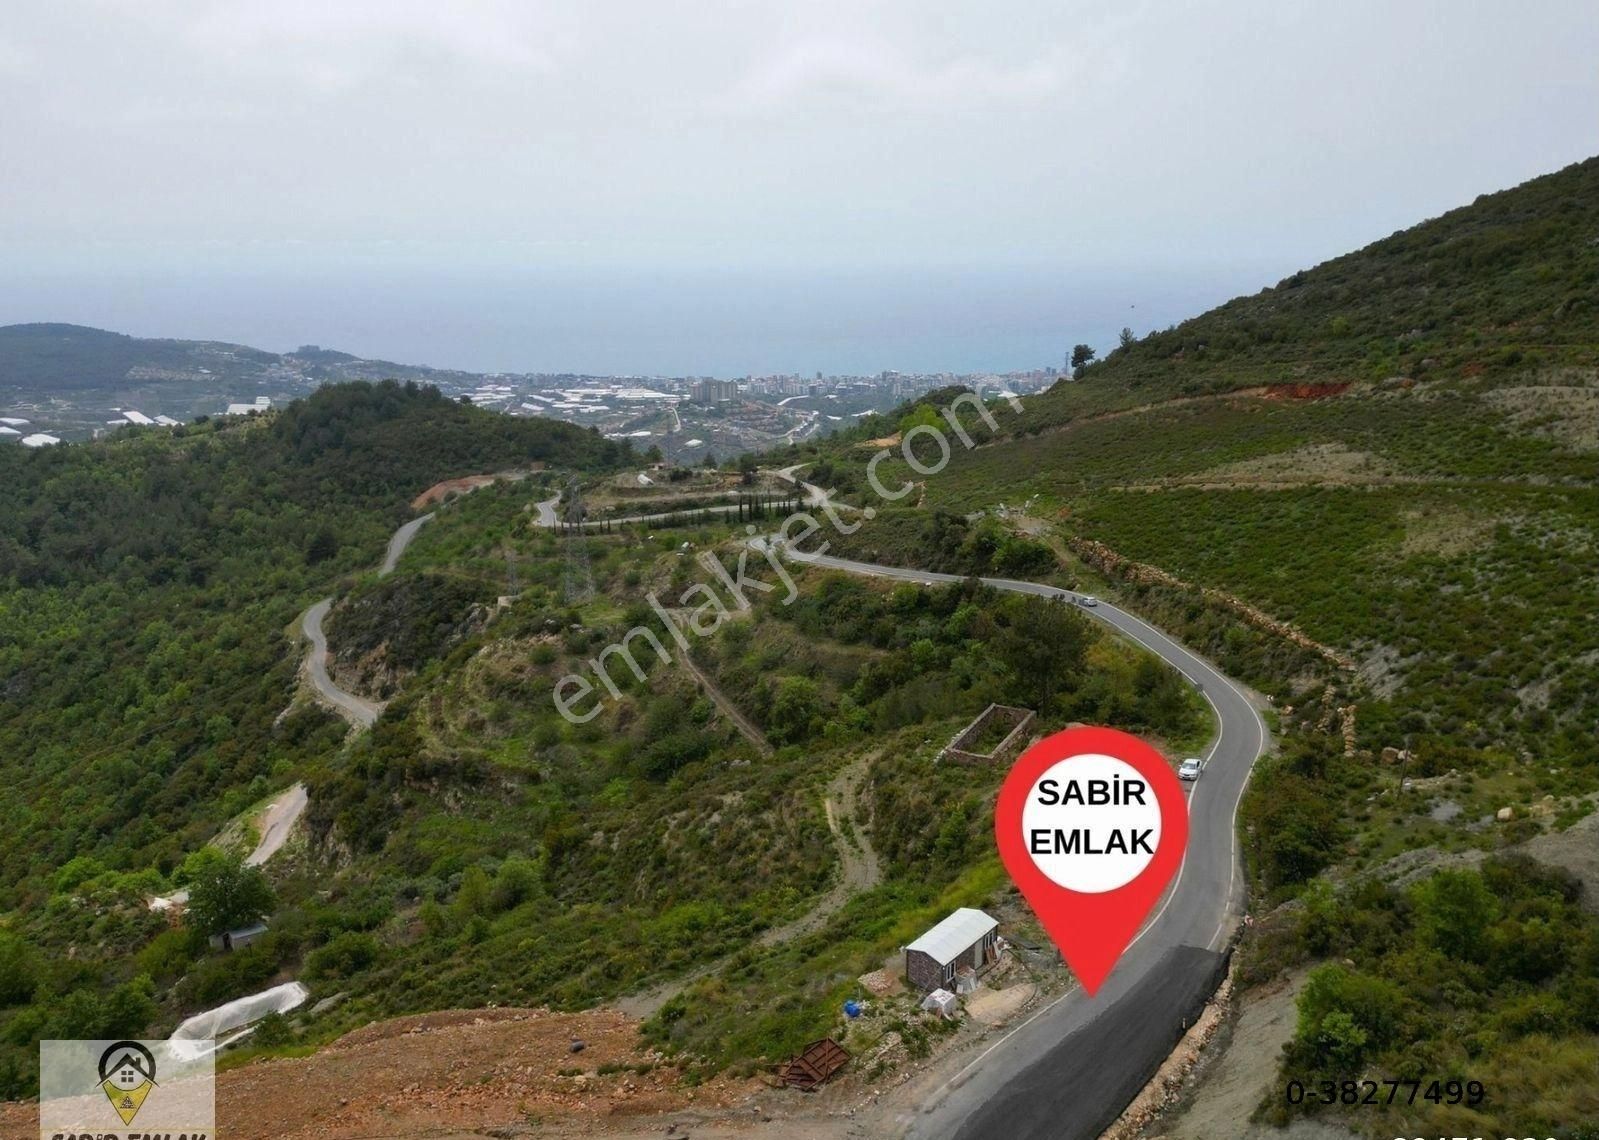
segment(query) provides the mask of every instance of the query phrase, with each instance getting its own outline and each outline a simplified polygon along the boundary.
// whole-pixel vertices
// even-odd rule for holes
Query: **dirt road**
[[[867,835],[859,826],[859,791],[868,769],[869,759],[862,757],[849,764],[831,781],[824,794],[823,806],[840,864],[839,880],[804,914],[786,924],[768,929],[756,941],[767,948],[779,945],[818,928],[842,908],[853,895],[881,881],[878,857]],[[619,999],[614,1006],[628,1016],[644,1020],[693,983],[721,969],[734,955],[728,955],[671,981]]]

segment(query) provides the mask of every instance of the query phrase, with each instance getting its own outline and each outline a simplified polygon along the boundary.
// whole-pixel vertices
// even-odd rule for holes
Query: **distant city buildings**
[[[709,405],[734,401],[739,397],[738,381],[707,379],[694,380],[690,387],[690,399],[694,404]]]

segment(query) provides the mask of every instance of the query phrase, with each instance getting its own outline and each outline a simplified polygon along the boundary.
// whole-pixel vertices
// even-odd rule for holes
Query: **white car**
[[[1187,758],[1182,761],[1178,768],[1177,773],[1179,779],[1186,781],[1194,781],[1198,779],[1205,766],[1205,762],[1198,758]]]
[[[1094,595],[1080,595],[1078,600],[1078,604],[1085,607],[1094,607],[1098,605],[1098,600]]]

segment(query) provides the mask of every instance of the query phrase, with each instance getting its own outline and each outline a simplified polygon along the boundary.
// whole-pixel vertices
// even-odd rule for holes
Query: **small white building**
[[[973,908],[959,908],[914,941],[905,947],[906,977],[925,993],[939,988],[956,989],[958,971],[969,969],[975,975],[983,972],[998,960],[999,949],[997,929],[998,921],[983,911]]]
[[[241,949],[262,937],[268,930],[268,925],[262,921],[209,937],[209,943],[213,950],[231,951]]]
[[[61,442],[60,438],[44,433],[35,433],[24,437],[19,441],[24,447],[37,448],[56,445]]]

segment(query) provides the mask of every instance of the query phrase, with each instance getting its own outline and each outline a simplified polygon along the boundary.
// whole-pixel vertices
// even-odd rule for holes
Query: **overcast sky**
[[[338,337],[323,293],[300,314],[289,294],[327,281],[475,281],[510,276],[626,280],[630,290],[706,272],[795,281],[812,272],[884,282],[901,273],[1069,275],[1080,281],[1133,277],[1226,285],[1266,282],[1468,200],[1599,152],[1599,4],[1586,0],[1179,3],[959,0],[753,2],[646,0],[279,0],[205,4],[148,0],[7,0],[0,40],[0,320],[118,318],[175,335],[224,335],[257,327],[228,309],[224,287],[187,317],[178,296],[147,312],[134,295],[179,280],[233,281],[280,325]],[[383,341],[381,313],[372,330],[347,333]]]

